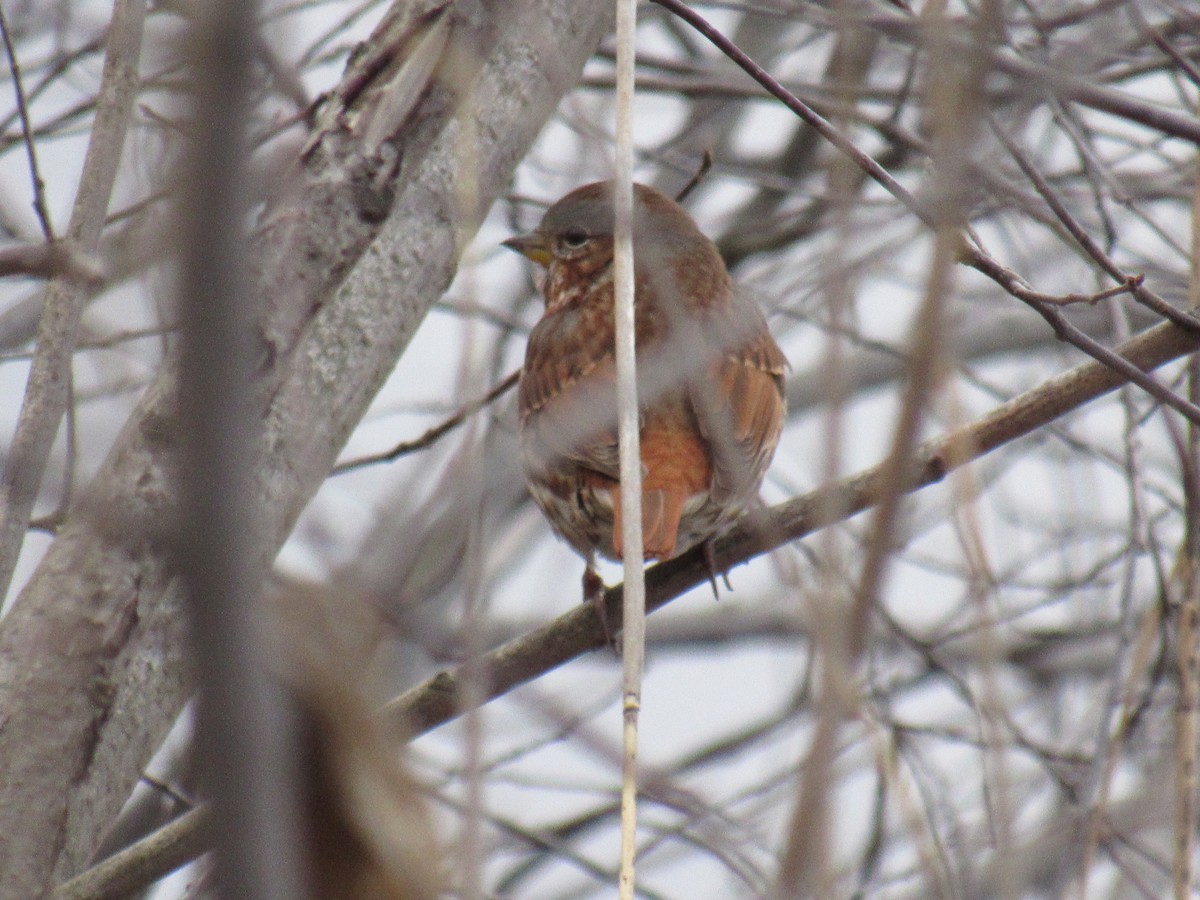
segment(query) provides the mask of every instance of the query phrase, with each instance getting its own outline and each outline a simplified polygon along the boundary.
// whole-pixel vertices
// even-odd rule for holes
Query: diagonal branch
[[[477,412],[490,404],[513,388],[519,380],[520,368],[511,373],[481,397],[466,403],[444,421],[428,429],[418,437],[411,440],[400,442],[387,451],[356,458],[340,463],[333,468],[331,475],[338,475],[372,465],[394,461],[404,455],[428,448],[463,423]]]

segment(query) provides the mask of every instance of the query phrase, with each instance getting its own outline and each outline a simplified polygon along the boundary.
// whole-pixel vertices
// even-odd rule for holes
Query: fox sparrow
[[[753,502],[777,443],[785,411],[782,383],[786,362],[755,303],[737,292],[716,248],[679,204],[647,186],[634,185],[635,326],[637,355],[645,558],[665,559],[717,535]],[[520,440],[531,494],[559,534],[591,563],[596,552],[618,560],[622,553],[614,350],[612,185],[605,181],[580,187],[552,205],[534,232],[503,242],[545,268],[545,312],[530,334],[519,389]]]

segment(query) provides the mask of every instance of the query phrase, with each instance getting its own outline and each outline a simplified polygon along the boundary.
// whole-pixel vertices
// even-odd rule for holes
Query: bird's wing
[[[739,299],[728,313],[717,313],[706,325],[705,332],[711,341],[728,334],[730,346],[716,348],[717,356],[705,376],[689,380],[689,395],[700,431],[713,452],[713,498],[745,499],[756,490],[774,452],[786,413],[783,382],[788,362],[769,332],[761,312],[749,300]]]

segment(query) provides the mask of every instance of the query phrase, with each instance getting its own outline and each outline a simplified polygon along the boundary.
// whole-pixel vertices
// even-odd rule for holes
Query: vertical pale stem
[[[632,170],[632,105],[634,86],[634,36],[636,25],[636,0],[617,0],[616,154],[614,188],[614,286],[617,389],[619,416],[620,483],[623,518],[624,576],[623,611],[623,747],[619,897],[626,900],[634,898],[637,809],[637,731],[644,658],[644,629],[645,603],[638,403],[637,393],[634,314],[634,267],[632,237],[633,213]]]

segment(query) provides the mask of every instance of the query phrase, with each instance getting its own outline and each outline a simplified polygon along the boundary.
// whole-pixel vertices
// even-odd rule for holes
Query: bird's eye
[[[588,235],[586,231],[581,228],[573,227],[565,231],[562,236],[562,243],[568,249],[577,249],[583,246],[588,240]]]

